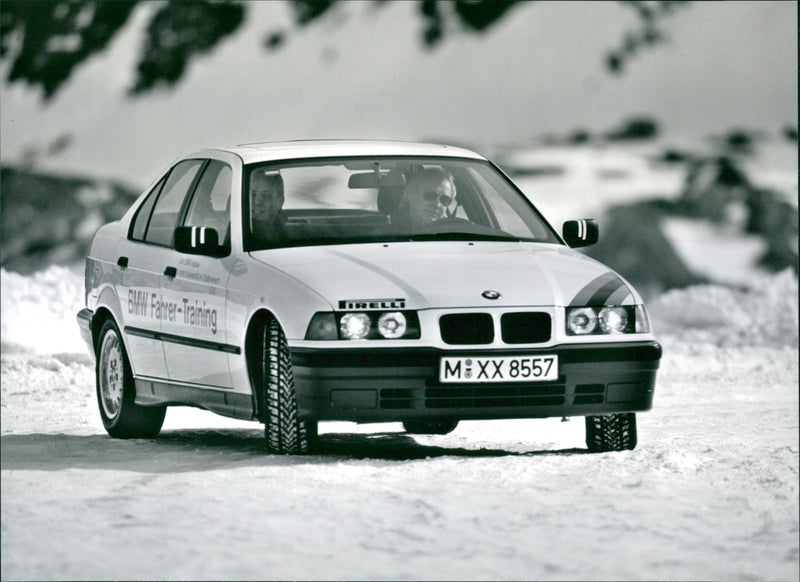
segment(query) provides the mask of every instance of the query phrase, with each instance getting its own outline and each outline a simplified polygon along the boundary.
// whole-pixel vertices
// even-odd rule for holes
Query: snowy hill
[[[2,191],[0,222],[0,242],[2,246],[2,265],[7,269],[27,273],[31,273],[53,264],[72,264],[83,261],[92,235],[103,224],[119,218],[135,199],[139,192],[113,181],[45,173],[3,166],[0,172]]]
[[[789,268],[798,270],[797,143],[778,139],[761,141],[743,153],[718,145],[692,141],[676,146],[665,138],[614,142],[596,138],[584,144],[515,146],[498,153],[498,161],[557,229],[568,218],[600,218],[600,243],[584,252],[617,270],[649,298],[665,290],[705,282],[715,282],[746,286],[761,275]]]

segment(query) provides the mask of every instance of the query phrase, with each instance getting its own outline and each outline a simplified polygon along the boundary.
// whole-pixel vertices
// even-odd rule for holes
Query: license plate
[[[461,382],[482,383],[547,381],[558,380],[558,355],[538,355],[531,356],[477,357],[443,357],[440,362],[440,369],[439,380],[443,383]]]

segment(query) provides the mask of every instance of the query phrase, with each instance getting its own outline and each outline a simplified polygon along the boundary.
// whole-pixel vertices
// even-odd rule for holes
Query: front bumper
[[[301,418],[313,420],[343,420],[361,422],[379,422],[445,418],[460,419],[540,418],[558,416],[580,416],[649,410],[652,405],[656,373],[662,353],[660,343],[650,341],[607,344],[560,345],[544,349],[504,350],[497,351],[420,349],[352,349],[320,350],[297,348],[292,350],[295,383]],[[503,356],[515,354],[538,355],[558,354],[559,360],[559,378],[550,382],[483,384],[442,384],[439,380],[439,361],[442,356]]]
[[[92,333],[92,327],[93,311],[87,308],[83,308],[77,314],[77,321],[82,339],[84,340],[91,354],[95,354],[94,349]]]

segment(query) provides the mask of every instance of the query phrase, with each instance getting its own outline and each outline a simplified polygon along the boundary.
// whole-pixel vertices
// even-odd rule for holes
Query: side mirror
[[[586,247],[597,243],[599,239],[599,228],[596,219],[582,219],[580,220],[571,220],[564,223],[562,229],[562,235],[565,241],[571,248]]]
[[[224,249],[219,243],[219,236],[215,228],[208,227],[186,226],[176,227],[174,239],[176,249],[179,253],[219,257],[224,255]]]

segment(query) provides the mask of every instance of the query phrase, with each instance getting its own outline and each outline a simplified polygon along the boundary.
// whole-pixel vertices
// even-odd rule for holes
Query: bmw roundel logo
[[[500,293],[494,290],[484,290],[481,295],[485,298],[490,300],[494,300],[498,299],[501,295]]]

